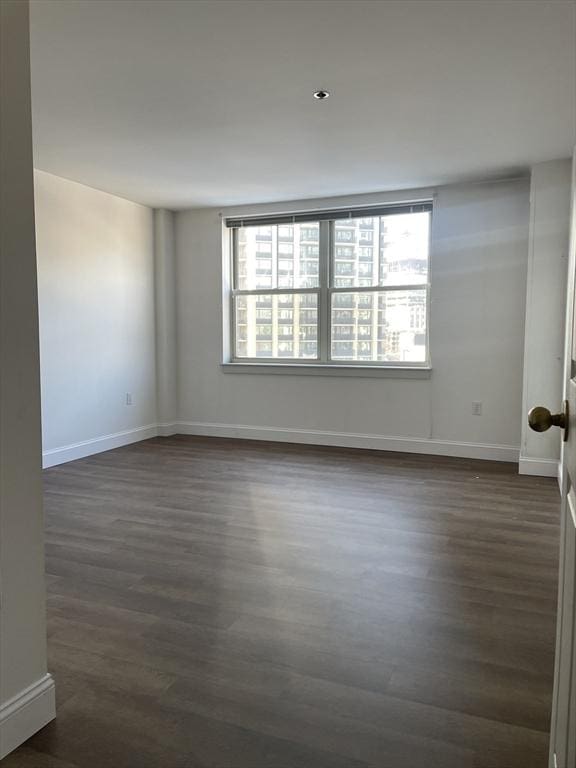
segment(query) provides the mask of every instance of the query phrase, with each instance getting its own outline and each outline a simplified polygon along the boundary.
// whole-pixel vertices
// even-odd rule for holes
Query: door
[[[563,428],[564,439],[561,465],[562,469],[561,486],[561,531],[558,610],[555,673],[551,727],[550,768],[576,768],[576,549],[576,319],[575,304],[576,248],[576,150],[573,161],[571,230],[570,245],[568,301],[566,334],[565,379],[565,393],[566,403],[562,414],[550,418],[550,424]]]

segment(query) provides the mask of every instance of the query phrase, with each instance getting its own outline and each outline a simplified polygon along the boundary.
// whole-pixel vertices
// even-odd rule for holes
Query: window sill
[[[432,369],[425,366],[419,367],[342,365],[283,363],[251,363],[227,362],[221,364],[222,372],[229,374],[269,374],[317,376],[330,376],[368,378],[424,379],[431,379]]]

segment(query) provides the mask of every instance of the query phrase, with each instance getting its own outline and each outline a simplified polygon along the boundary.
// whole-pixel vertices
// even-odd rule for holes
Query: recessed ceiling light
[[[316,90],[313,95],[315,99],[319,100],[323,100],[327,99],[330,95],[328,91],[324,90]]]

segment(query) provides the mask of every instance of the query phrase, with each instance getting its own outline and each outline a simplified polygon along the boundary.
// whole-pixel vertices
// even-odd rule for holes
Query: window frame
[[[236,258],[238,243],[238,227],[230,225],[228,235],[228,280],[225,290],[228,295],[228,338],[224,340],[225,355],[222,364],[225,369],[241,372],[264,372],[269,369],[275,372],[305,373],[318,373],[343,372],[354,375],[379,375],[388,372],[395,377],[404,373],[410,378],[428,378],[431,371],[430,329],[431,282],[433,201],[428,199],[423,202],[431,207],[426,211],[429,215],[427,278],[425,282],[416,284],[335,287],[334,282],[335,233],[335,222],[344,218],[341,211],[320,212],[315,220],[310,212],[307,221],[319,224],[319,255],[318,286],[311,288],[277,288],[237,289]],[[425,361],[389,361],[332,359],[331,354],[332,328],[331,316],[332,298],[336,293],[380,293],[425,290]],[[317,358],[275,357],[236,357],[236,297],[241,296],[258,296],[297,295],[310,294],[317,296]],[[242,226],[266,226],[265,218],[259,217],[252,222],[247,216],[243,221]],[[368,211],[363,215],[361,209],[354,209],[354,214],[349,218],[365,218],[369,216]],[[271,215],[269,225],[280,225],[299,222],[277,221]],[[395,205],[385,205],[392,210]],[[391,211],[383,216],[395,214]],[[404,208],[405,202],[398,207]]]

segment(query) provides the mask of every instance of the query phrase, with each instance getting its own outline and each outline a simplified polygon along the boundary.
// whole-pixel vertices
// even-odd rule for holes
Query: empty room
[[[572,0],[1,0],[0,386],[0,758],[5,768],[576,768],[576,170],[576,3]]]

